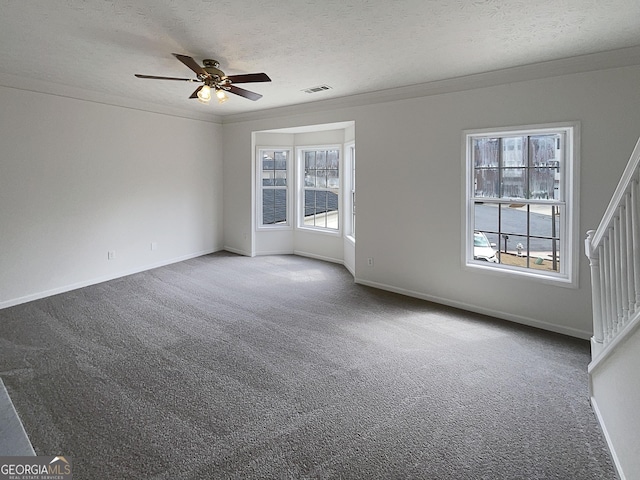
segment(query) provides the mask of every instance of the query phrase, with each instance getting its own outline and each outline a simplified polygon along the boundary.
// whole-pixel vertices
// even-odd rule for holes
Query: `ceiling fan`
[[[135,74],[136,78],[167,80],[185,81],[190,82],[202,82],[203,84],[198,87],[189,98],[197,98],[201,103],[208,104],[211,98],[211,91],[214,91],[219,103],[224,103],[228,98],[225,93],[228,92],[241,96],[253,101],[260,99],[263,95],[235,86],[236,83],[268,82],[272,81],[266,73],[257,73],[233,75],[227,76],[224,72],[219,69],[219,64],[216,60],[208,59],[203,60],[203,66],[200,66],[192,57],[173,53],[175,57],[194,72],[198,78],[181,78]]]

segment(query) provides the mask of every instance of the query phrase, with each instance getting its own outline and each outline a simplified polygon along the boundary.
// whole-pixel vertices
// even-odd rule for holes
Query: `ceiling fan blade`
[[[232,75],[225,77],[233,83],[241,83],[264,82],[270,82],[271,80],[266,73],[251,73],[253,74],[248,74]]]
[[[193,71],[198,75],[208,77],[209,75],[204,69],[204,68],[199,65],[195,61],[192,57],[179,54],[173,53],[174,56],[185,65]]]
[[[169,80],[175,80],[180,81],[195,82],[200,81],[196,79],[178,78],[174,77],[154,76],[148,75],[136,74],[134,75],[138,78],[148,79]]]
[[[253,92],[249,91],[233,85],[228,86],[228,91],[235,94],[246,98],[250,100],[255,101],[263,97],[261,96],[263,95]]]
[[[189,98],[194,99],[192,98],[197,98],[199,92],[204,86],[205,85],[201,85],[195,90]]]

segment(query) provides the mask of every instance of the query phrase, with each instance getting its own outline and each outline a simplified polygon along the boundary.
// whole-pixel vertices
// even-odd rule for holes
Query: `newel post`
[[[585,242],[585,254],[589,260],[591,276],[592,298],[593,320],[593,336],[591,340],[592,354],[592,358],[595,358],[603,348],[604,332],[603,327],[601,291],[599,260],[598,250],[593,248],[592,240],[596,230],[588,230]]]

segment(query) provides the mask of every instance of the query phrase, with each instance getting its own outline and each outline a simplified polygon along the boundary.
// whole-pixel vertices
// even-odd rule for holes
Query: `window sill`
[[[526,271],[522,269],[513,267],[487,265],[487,262],[475,261],[471,261],[464,264],[464,268],[471,271],[486,273],[492,275],[501,276],[506,279],[512,278],[516,278],[524,280],[530,280],[554,286],[574,289],[578,289],[577,281],[573,281],[567,275],[559,274],[554,274],[536,273],[536,271]]]
[[[322,235],[327,235],[336,237],[341,236],[341,231],[339,230],[333,230],[321,228],[305,226],[299,226],[298,225],[297,230],[306,232],[324,234]]]
[[[257,226],[256,230],[260,232],[271,231],[279,231],[292,230],[292,226],[290,225],[260,225],[258,226]]]

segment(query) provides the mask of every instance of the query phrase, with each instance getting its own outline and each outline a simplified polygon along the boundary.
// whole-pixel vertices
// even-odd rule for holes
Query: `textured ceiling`
[[[250,0],[219,1],[209,0],[0,0],[0,81],[24,79],[25,88],[43,90],[59,86],[76,88],[80,99],[87,92],[221,116],[436,81],[517,66],[640,45],[640,0],[621,0]],[[208,107],[188,98],[197,84],[136,79],[134,73],[191,78],[192,72],[170,54],[174,52],[192,56],[200,63],[203,58],[216,58],[227,75],[265,71],[273,82],[240,85],[264,95],[257,103],[234,95],[223,105],[212,102]],[[333,89],[311,95],[301,90],[325,83]]]

